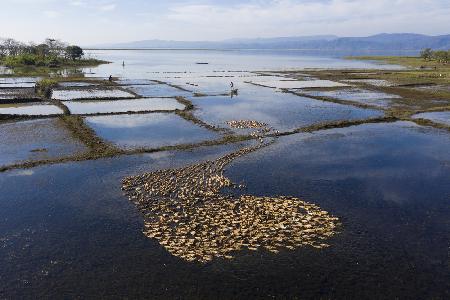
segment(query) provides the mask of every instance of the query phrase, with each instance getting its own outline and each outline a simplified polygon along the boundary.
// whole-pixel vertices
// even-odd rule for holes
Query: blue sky
[[[185,40],[220,40],[232,38],[289,36],[325,34],[333,34],[341,36],[361,36],[385,32],[412,32],[436,35],[450,33],[450,0],[318,0],[249,0],[245,1],[229,0],[196,0],[165,1],[139,0],[1,0],[0,19],[0,37],[11,37],[24,41],[39,41],[47,37],[53,37],[84,45],[152,39]]]

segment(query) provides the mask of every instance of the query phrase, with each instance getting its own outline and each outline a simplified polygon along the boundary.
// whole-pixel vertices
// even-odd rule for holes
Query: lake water
[[[96,68],[86,69],[90,76],[105,77],[111,76],[140,79],[152,77],[152,72],[158,74],[172,72],[204,73],[215,71],[245,71],[268,70],[282,70],[312,68],[353,68],[357,69],[370,68],[380,68],[380,65],[368,62],[341,59],[346,53],[327,53],[304,51],[230,51],[195,50],[189,51],[167,50],[109,51],[101,50],[89,50],[86,55],[93,57],[97,57],[113,63]],[[126,62],[123,68],[122,62]],[[206,65],[197,63],[208,63]]]
[[[216,258],[207,263],[189,262],[171,254],[158,240],[144,236],[144,216],[121,190],[124,177],[171,169],[172,180],[180,168],[215,160],[245,147],[262,144],[259,140],[143,154],[126,155],[87,161],[75,161],[0,172],[0,298],[103,298],[214,299],[292,298],[307,299],[448,299],[450,295],[450,137],[449,132],[408,122],[364,124],[364,125],[295,134],[264,140],[273,142],[253,152],[237,157],[224,167],[224,176],[236,184],[221,190],[221,194],[236,198],[245,195],[260,197],[294,197],[316,205],[340,220],[339,232],[327,240],[329,247],[318,249],[308,246],[281,249],[278,253],[245,250],[233,252],[232,259]],[[268,72],[277,70],[313,68],[376,68],[387,67],[367,62],[343,60],[336,54],[293,51],[115,51],[95,50],[87,53],[113,63],[83,70],[87,76],[107,79],[111,75],[118,77],[121,90],[132,90],[144,99],[63,101],[74,114],[110,114],[83,118],[86,125],[101,138],[125,150],[191,144],[223,138],[227,131],[214,132],[210,126],[247,134],[256,128],[229,128],[230,121],[249,120],[275,131],[287,131],[328,122],[382,117],[383,111],[317,100],[247,83],[252,80],[292,87],[291,79]],[[73,156],[89,150],[55,117],[48,119],[0,123],[0,165]],[[338,93],[327,91],[313,95],[366,103],[382,103],[396,99],[389,95],[345,87]],[[193,111],[140,113],[155,110],[184,110],[185,106],[173,96],[183,96],[194,104]],[[446,124],[447,114],[431,114],[420,116]],[[237,95],[219,95],[230,91],[231,80],[239,91]],[[93,88],[78,84],[70,85],[80,90]],[[253,72],[257,70],[268,73],[264,78]],[[180,86],[187,92],[159,82]],[[211,181],[225,180],[217,174]],[[305,75],[302,86],[312,79]],[[7,84],[19,84],[25,81],[16,80]],[[194,117],[198,118],[196,123],[188,121]],[[274,230],[285,225],[274,224]]]

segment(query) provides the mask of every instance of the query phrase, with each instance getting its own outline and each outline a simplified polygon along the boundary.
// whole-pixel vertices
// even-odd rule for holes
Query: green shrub
[[[49,78],[44,78],[36,83],[35,89],[37,94],[46,98],[50,98],[52,89],[58,85],[58,80]]]

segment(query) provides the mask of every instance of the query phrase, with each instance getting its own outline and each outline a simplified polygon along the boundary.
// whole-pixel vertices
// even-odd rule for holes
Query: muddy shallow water
[[[79,142],[71,138],[70,134],[57,119],[43,119],[41,120],[25,121],[21,122],[0,124],[0,138],[1,142],[0,153],[0,166],[4,166],[26,161],[32,161],[64,157],[79,153],[86,151],[86,148]]]
[[[445,132],[421,127],[408,123],[366,125],[280,138],[275,144],[237,159],[224,172],[232,181],[247,185],[244,190],[227,190],[232,193],[262,196],[287,195],[315,203],[342,219],[343,231],[330,240],[331,247],[321,250],[305,247],[273,254],[264,251],[254,252],[242,251],[231,261],[218,259],[206,264],[188,263],[171,255],[154,240],[144,237],[142,220],[134,206],[124,197],[120,189],[122,177],[159,169],[176,168],[221,156],[245,145],[236,145],[197,149],[189,152],[168,152],[41,167],[28,170],[18,170],[0,174],[0,191],[3,196],[0,205],[0,251],[2,292],[17,297],[32,294],[36,297],[85,297],[218,298],[280,297],[367,298],[430,298],[448,296],[450,277],[447,249],[450,235],[448,198],[450,194],[449,137]]]

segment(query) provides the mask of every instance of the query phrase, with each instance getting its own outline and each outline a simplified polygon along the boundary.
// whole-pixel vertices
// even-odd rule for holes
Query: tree
[[[23,44],[13,39],[8,39],[4,40],[3,44],[6,54],[7,55],[14,56],[19,55],[24,46]]]
[[[0,44],[0,58],[6,56],[7,54],[6,47],[2,44]]]
[[[423,50],[422,50],[420,55],[421,55],[422,58],[426,60],[431,60],[432,56],[433,56],[433,52],[431,48],[427,48]]]
[[[82,48],[78,46],[74,45],[66,47],[66,55],[67,57],[73,59],[71,60],[81,59],[84,54],[84,52]]]
[[[46,44],[40,44],[34,47],[34,53],[40,57],[40,58],[44,59],[50,54],[50,50],[48,45]]]

